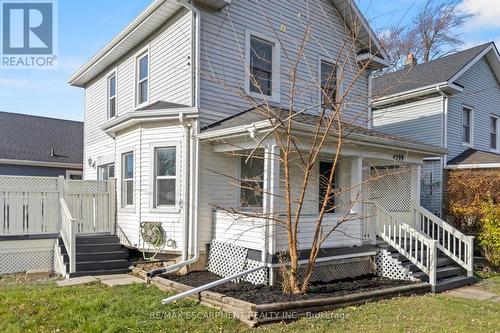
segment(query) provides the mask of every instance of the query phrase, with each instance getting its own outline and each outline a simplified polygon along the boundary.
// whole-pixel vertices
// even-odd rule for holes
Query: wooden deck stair
[[[61,237],[58,240],[58,245],[60,249],[66,269],[66,272],[69,277],[74,277],[90,275],[99,275],[127,273],[130,265],[128,249],[124,247],[120,244],[119,239],[116,235],[106,234],[92,234],[88,235],[76,235],[76,272],[69,273],[69,257]]]
[[[476,277],[468,276],[466,270],[447,256],[442,251],[438,251],[436,263],[437,268],[436,273],[436,281],[435,292],[440,292],[459,287],[474,283],[476,282]],[[429,276],[421,270],[407,258],[393,247],[386,243],[380,246],[386,249],[390,253],[392,257],[400,262],[403,267],[409,269],[413,276],[425,282],[429,282]]]

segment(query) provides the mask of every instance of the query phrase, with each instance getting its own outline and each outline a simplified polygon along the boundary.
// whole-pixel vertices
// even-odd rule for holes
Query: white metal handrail
[[[77,227],[75,218],[73,218],[64,198],[60,197],[61,209],[61,223],[60,234],[65,246],[69,259],[69,273],[74,273],[76,270],[76,231]]]
[[[474,236],[467,236],[455,228],[421,206],[415,206],[414,209],[415,226],[428,237],[437,241],[437,248],[440,250],[457,263],[467,270],[467,276],[473,276],[473,260],[474,240]]]
[[[437,241],[429,238],[418,230],[407,224],[402,222],[391,214],[386,210],[375,202],[366,202],[367,209],[373,213],[373,217],[372,222],[375,221],[375,227],[378,235],[386,242],[409,260],[421,270],[429,276],[429,282],[434,289],[436,282],[437,252]]]

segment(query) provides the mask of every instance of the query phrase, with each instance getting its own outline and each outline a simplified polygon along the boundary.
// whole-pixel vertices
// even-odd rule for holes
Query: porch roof
[[[500,168],[500,154],[492,152],[482,151],[471,148],[469,148],[462,153],[451,160],[447,164],[447,168],[453,169],[454,168],[493,168]]]
[[[211,124],[201,129],[200,139],[216,139],[244,133],[251,131],[271,129],[278,120],[285,121],[289,116],[289,110],[281,108],[273,108],[273,115],[266,114],[258,107],[254,107]],[[378,143],[393,147],[408,149],[413,149],[433,155],[442,155],[446,153],[445,149],[402,137],[391,135],[378,131],[364,127],[350,124],[346,122],[342,122],[342,126],[346,132],[345,137],[352,141]],[[294,128],[310,131],[312,134],[318,123],[320,116],[303,113],[293,112],[294,124]]]

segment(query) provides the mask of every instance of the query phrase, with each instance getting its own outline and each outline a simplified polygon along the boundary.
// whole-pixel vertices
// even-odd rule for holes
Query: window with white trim
[[[250,92],[261,94],[268,96],[272,96],[273,86],[273,55],[274,43],[265,40],[251,35],[250,40],[250,83],[249,81]]]
[[[133,206],[134,202],[134,156],[132,152],[122,154],[122,207]]]
[[[263,206],[263,195],[264,173],[264,159],[256,157],[252,158],[247,162],[247,157],[240,157],[240,207],[246,207],[257,208]]]
[[[114,163],[111,163],[109,164],[98,166],[98,180],[109,180],[109,178],[115,177],[114,172],[115,174],[115,168]]]
[[[177,171],[177,165],[176,167],[177,158],[176,154],[177,150],[176,147],[163,147],[155,149],[155,181],[154,179],[155,187],[155,207],[170,207],[176,205]]]
[[[499,117],[491,115],[490,120],[490,146],[491,150],[499,151]]]
[[[149,54],[145,53],[137,58],[137,85],[136,89],[137,93],[137,104],[140,105],[149,102]]]
[[[108,78],[108,118],[114,118],[116,115],[116,103],[117,99],[116,92],[116,73],[112,73]]]
[[[320,65],[321,85],[320,87],[321,91],[321,104],[323,108],[333,108],[333,103],[337,102],[336,101],[337,96],[337,79],[336,66],[332,63],[321,59]]]
[[[462,122],[462,139],[464,144],[469,144],[469,146],[472,142],[472,109],[468,107],[463,107]]]

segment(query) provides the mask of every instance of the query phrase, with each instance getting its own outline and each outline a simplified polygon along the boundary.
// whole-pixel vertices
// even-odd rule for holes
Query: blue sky
[[[149,4],[151,0],[59,0],[59,68],[55,70],[0,70],[0,111],[6,111],[83,121],[83,89],[70,87],[67,82],[68,77],[81,65],[117,34],[143,9]],[[466,11],[479,13],[479,16],[468,24],[464,32],[466,47],[492,40],[500,42],[500,6],[491,6],[491,0],[470,0],[463,5]],[[360,7],[376,30],[380,31],[390,24],[405,22],[423,2],[423,0],[358,0]]]

